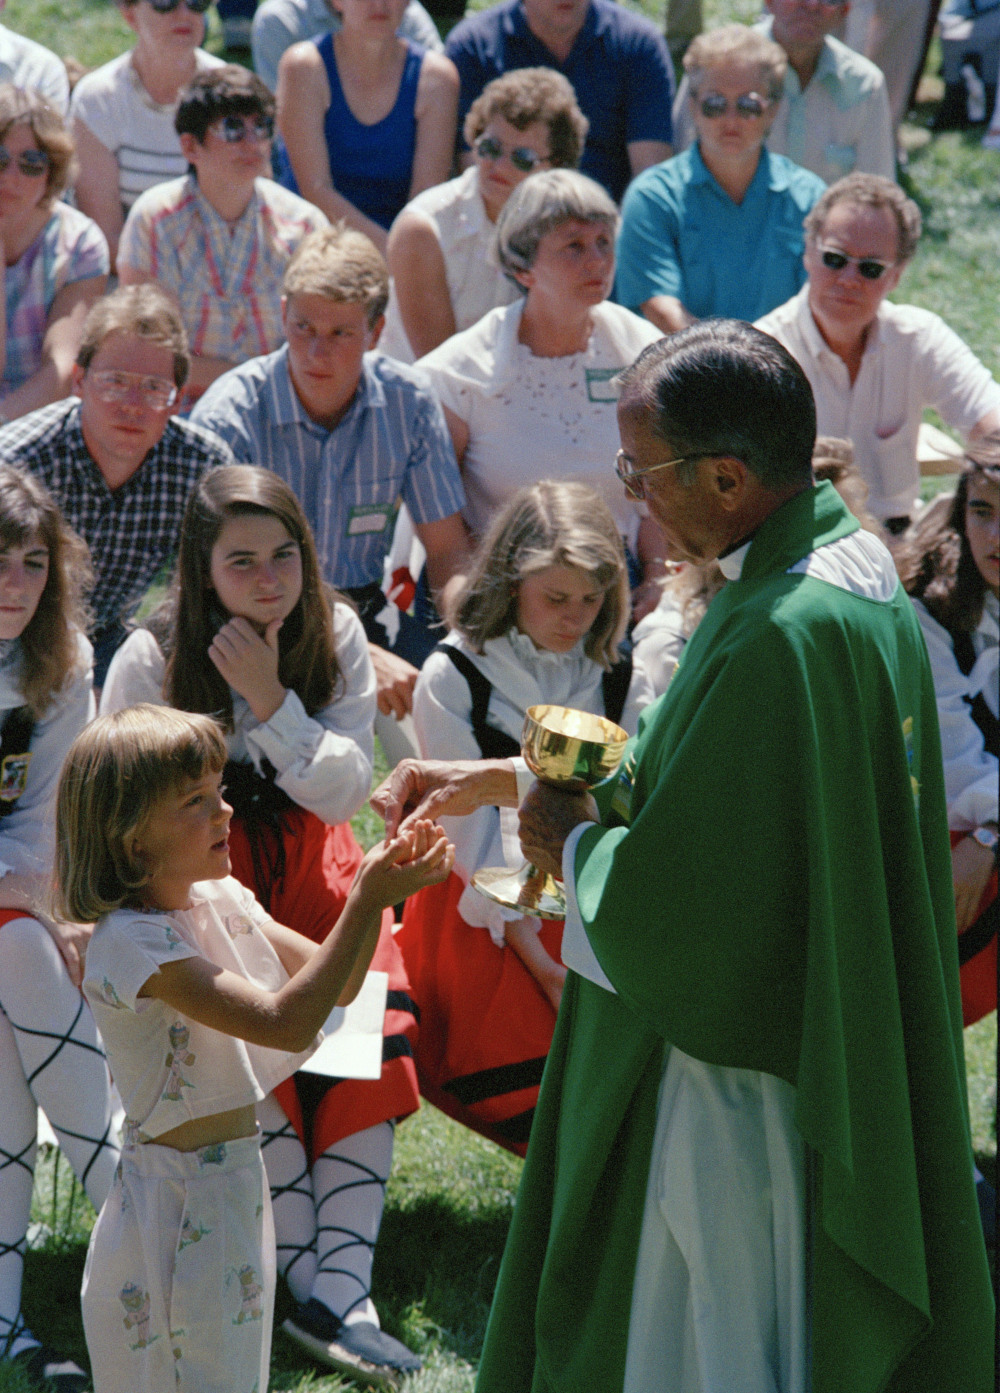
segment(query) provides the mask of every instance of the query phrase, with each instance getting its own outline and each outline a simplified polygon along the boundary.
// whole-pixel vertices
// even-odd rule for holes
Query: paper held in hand
[[[369,970],[357,997],[348,1007],[334,1007],[323,1027],[324,1039],[318,1050],[309,1059],[303,1071],[327,1077],[367,1079],[377,1079],[381,1075],[383,1027],[387,1001],[388,973]]]

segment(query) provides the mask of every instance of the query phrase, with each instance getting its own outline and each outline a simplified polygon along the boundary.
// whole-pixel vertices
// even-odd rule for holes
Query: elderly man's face
[[[775,41],[787,48],[819,49],[824,38],[834,30],[845,17],[850,7],[849,3],[827,3],[823,0],[766,0],[767,8],[774,20],[772,35]]]
[[[897,261],[899,234],[895,216],[890,208],[845,203],[834,204],[816,236],[808,241],[803,262],[809,276],[809,306],[821,330],[836,339],[864,332],[873,321],[883,300],[898,284],[903,268]],[[859,262],[879,262],[887,268],[875,279],[863,276]],[[826,264],[824,254],[831,260],[843,255],[850,259],[840,268]]]
[[[717,496],[704,475],[704,465],[691,485],[684,485],[678,479],[676,466],[654,470],[642,479],[644,500],[663,537],[665,558],[675,562],[702,562],[715,559],[728,544],[732,517],[718,506]],[[650,469],[676,457],[677,452],[654,432],[651,411],[633,399],[619,405],[618,420],[624,466],[631,471]]]

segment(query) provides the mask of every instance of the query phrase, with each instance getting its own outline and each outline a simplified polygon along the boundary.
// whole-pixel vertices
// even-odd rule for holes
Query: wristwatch
[[[998,845],[1000,838],[996,827],[984,825],[972,829],[969,835],[983,848],[993,852],[995,858],[997,857]]]

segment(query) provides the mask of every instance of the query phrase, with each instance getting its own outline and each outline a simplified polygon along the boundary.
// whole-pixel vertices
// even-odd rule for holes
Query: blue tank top
[[[364,214],[386,229],[408,200],[416,142],[415,103],[420,70],[425,49],[406,40],[407,54],[395,105],[384,119],[372,125],[361,124],[353,115],[343,95],[335,58],[332,33],[327,33],[317,45],[327,73],[332,99],[325,118],[324,127],[333,187]]]

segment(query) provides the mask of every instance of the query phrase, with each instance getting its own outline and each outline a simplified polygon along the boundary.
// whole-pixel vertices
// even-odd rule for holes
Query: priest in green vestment
[[[728,580],[689,642],[667,693],[646,712],[618,775],[593,798],[527,785],[515,762],[401,764],[375,801],[392,831],[402,816],[462,813],[482,804],[521,805],[522,848],[534,863],[564,877],[569,905],[563,951],[569,970],[483,1352],[477,1393],[989,1393],[993,1386],[993,1304],[974,1190],[965,1087],[951,867],[934,691],[918,623],[881,542],[861,530],[830,485],[812,484],[815,407],[804,374],[776,341],[743,323],[710,320],[652,345],[622,377],[619,473],[632,497],[643,497],[675,561],[719,560]]]

